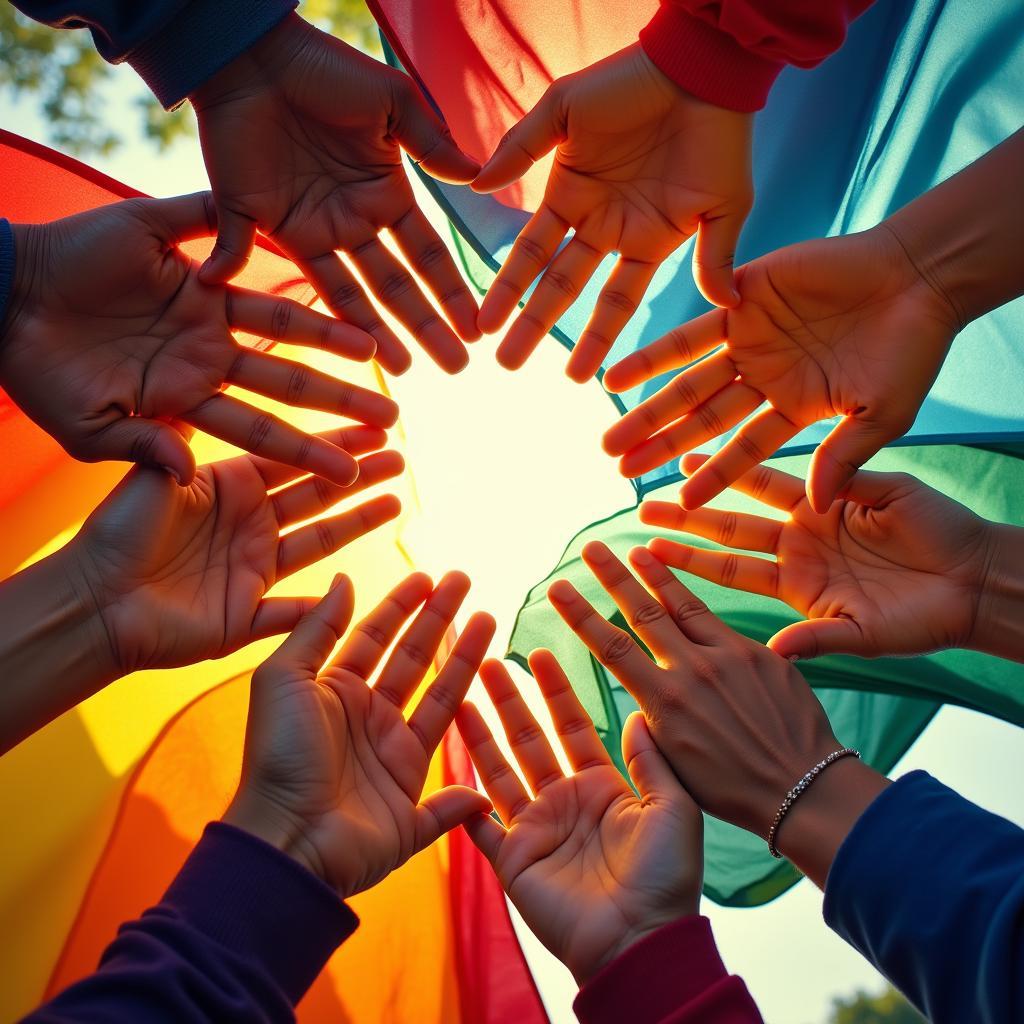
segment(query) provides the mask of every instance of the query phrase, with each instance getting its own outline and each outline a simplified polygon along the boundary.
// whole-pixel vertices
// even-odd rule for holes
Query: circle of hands
[[[14,293],[0,363],[12,397],[75,457],[141,462],[86,522],[65,565],[71,583],[93,610],[115,674],[222,656],[260,637],[291,633],[254,676],[241,787],[225,818],[279,844],[345,897],[366,889],[451,828],[464,824],[530,926],[581,982],[646,933],[698,908],[702,868],[700,807],[765,835],[764,813],[806,768],[778,757],[787,748],[826,754],[836,743],[820,705],[789,659],[831,653],[911,653],[970,642],[977,582],[989,556],[983,523],[956,503],[903,475],[857,473],[859,465],[910,426],[959,325],[888,228],[781,249],[732,272],[736,242],[750,206],[750,117],[712,108],[678,91],[635,46],[554,84],[481,168],[459,150],[409,79],[291,17],[193,97],[213,195],[126,202],[27,233],[19,262],[31,275]],[[630,554],[632,573],[604,545],[589,544],[582,557],[643,643],[613,625],[565,581],[548,595],[568,625],[641,705],[622,733],[623,779],[553,655],[538,650],[529,659],[571,772],[563,764],[500,662],[482,662],[496,627],[488,615],[473,615],[445,658],[438,653],[470,588],[465,576],[408,577],[352,630],[353,586],[340,576],[324,599],[266,597],[274,583],[397,516],[399,501],[389,494],[303,526],[295,526],[404,469],[400,455],[380,450],[398,411],[390,399],[235,341],[236,329],[405,371],[411,358],[337,253],[345,252],[375,297],[449,373],[466,366],[465,343],[501,326],[540,278],[497,352],[503,366],[520,367],[610,254],[616,261],[567,368],[574,380],[591,379],[639,304],[659,265],[694,233],[696,283],[719,307],[609,368],[605,385],[620,392],[682,370],[609,430],[603,443],[631,477],[686,453],[755,414],[714,457],[689,456],[681,504],[645,503],[644,522],[777,557],[773,562],[659,538]],[[518,238],[479,312],[446,247],[416,205],[400,159],[403,148],[428,174],[490,193],[507,186],[554,149],[544,202]],[[761,646],[731,631],[665,567],[782,599],[806,617]],[[338,319],[226,283],[246,262],[259,229],[294,260]],[[456,721],[488,796],[452,785],[423,798],[430,757]],[[758,465],[805,426],[836,415],[844,417],[817,449],[807,483]],[[311,436],[223,391],[230,385],[363,423]],[[479,670],[523,776],[512,769],[477,709],[463,700]],[[196,469],[187,441],[196,427],[251,453]],[[729,485],[787,514],[785,520],[703,508]],[[216,232],[217,245],[202,268],[179,250],[180,243]],[[451,322],[451,327],[379,237],[386,230]],[[773,770],[751,780],[749,749],[761,749]],[[804,714],[780,715],[780,691]],[[920,344],[894,347],[912,323]]]

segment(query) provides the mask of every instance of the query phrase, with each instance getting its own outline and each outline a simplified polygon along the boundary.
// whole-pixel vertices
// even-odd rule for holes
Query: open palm
[[[194,95],[203,150],[217,208],[219,229],[218,244],[203,271],[204,280],[222,280],[240,269],[252,246],[257,226],[297,263],[334,313],[374,335],[380,363],[393,374],[409,368],[410,356],[368,300],[356,278],[335,253],[345,250],[376,297],[410,330],[443,368],[454,373],[468,362],[464,346],[419,289],[412,276],[377,236],[387,229],[411,265],[423,277],[464,339],[477,338],[476,305],[443,242],[416,204],[402,161],[403,147],[428,172],[448,181],[469,181],[479,167],[457,149],[408,76],[387,67],[292,15]]]
[[[695,260],[695,277],[709,299],[723,305],[736,304],[731,268],[736,241],[751,204],[750,163],[750,117],[706,104],[683,92],[654,66],[638,44],[554,83],[534,109],[510,132],[472,185],[477,191],[493,191],[520,177],[537,160],[557,146],[543,204],[523,230],[480,309],[480,326],[495,331],[511,313],[535,277],[544,271],[536,289],[497,352],[502,364],[514,369],[522,365],[545,334],[574,301],[605,255],[615,252],[619,258],[571,358],[568,371],[576,380],[589,380],[639,304],[658,266],[687,239],[699,231]],[[570,228],[575,232],[564,249],[558,250]]]
[[[472,617],[408,720],[402,714],[430,667],[469,589],[468,577],[452,572],[434,590],[428,577],[417,573],[400,584],[350,634],[329,664],[324,664],[347,625],[352,611],[352,585],[341,576],[325,599],[301,621],[283,645],[254,675],[242,782],[226,820],[282,845],[345,897],[367,889],[448,830],[490,806],[480,794],[463,787],[447,787],[420,801],[432,755],[475,675],[494,632],[494,621],[484,614]],[[420,610],[371,686],[371,677],[408,618]]]
[[[318,515],[341,499],[401,472],[404,463],[398,453],[384,452],[365,457],[358,481],[347,488],[311,476],[269,495],[268,490],[288,483],[298,474],[276,463],[246,455],[201,467],[190,485],[179,488],[165,472],[135,468],[90,516],[72,544],[82,590],[89,594],[104,625],[119,674],[152,667],[173,667],[222,656],[260,638],[289,630],[313,602],[309,599],[265,598],[266,592],[279,580],[320,559],[399,514],[400,504],[392,494],[374,499],[361,506],[281,535],[282,529]],[[330,442],[347,444],[357,452],[380,446],[384,432],[363,428],[352,428],[325,435]]]
[[[710,509],[687,511],[670,503],[648,502],[641,506],[641,519],[649,524],[692,533],[729,546],[774,554],[775,561],[706,550],[660,538],[651,541],[651,550],[663,562],[731,587],[779,598],[809,619],[784,628],[768,644],[781,655],[808,658],[831,653],[851,653],[868,656],[917,654],[968,645],[976,618],[989,553],[989,524],[949,498],[905,474],[857,473],[843,495],[823,516],[813,512],[805,496],[802,480],[762,466],[740,478],[735,488],[789,514],[783,521]],[[684,460],[688,469],[697,470],[704,458],[694,455]]]
[[[504,825],[481,815],[466,824],[471,836],[493,866],[506,892],[536,935],[582,982],[645,934],[684,915],[696,913],[702,874],[700,813],[656,749],[640,714],[629,718],[623,736],[623,753],[639,797],[615,768],[551,652],[537,650],[529,659],[575,774],[564,776],[549,744],[501,663],[486,662],[481,674],[518,761],[534,794],[533,800],[507,764],[477,709],[466,704],[457,721],[484,787]]]
[[[812,507],[823,513],[840,489],[869,457],[910,428],[960,325],[950,305],[923,278],[891,231],[883,226],[860,234],[813,241],[784,248],[741,267],[737,274],[743,301],[736,309],[705,314],[620,362],[606,377],[608,387],[619,392],[676,367],[687,366],[725,342],[721,350],[690,367],[606,432],[605,445],[610,454],[622,455],[621,470],[630,477],[641,474],[724,433],[766,403],[685,486],[682,499],[687,508],[699,507],[810,424],[837,416],[844,417],[815,451],[807,485]]]

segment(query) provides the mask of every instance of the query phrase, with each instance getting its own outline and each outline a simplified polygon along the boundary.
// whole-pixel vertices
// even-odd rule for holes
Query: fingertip
[[[371,334],[352,325],[335,321],[330,330],[329,342],[326,347],[338,354],[359,362],[367,362],[373,359],[377,350],[377,343]]]
[[[585,562],[607,562],[613,557],[611,549],[603,542],[595,540],[586,542],[581,551],[581,554]]]
[[[398,517],[402,511],[402,505],[400,499],[394,494],[388,493],[375,499],[377,510],[380,514],[382,523],[390,521]]]
[[[484,299],[476,318],[476,325],[481,334],[489,334],[497,332],[503,325],[508,318],[509,313],[501,311],[496,302],[492,301],[489,293]]]
[[[628,558],[631,564],[639,568],[648,568],[654,565],[655,559],[649,550],[645,546],[639,545],[631,548],[628,554]]]
[[[549,587],[547,591],[547,596],[553,603],[564,604],[572,603],[578,595],[574,586],[566,580],[562,579],[553,582]]]
[[[571,356],[565,370],[566,375],[569,379],[578,384],[584,384],[592,380],[596,373],[599,366],[595,366],[591,361],[575,360]]]

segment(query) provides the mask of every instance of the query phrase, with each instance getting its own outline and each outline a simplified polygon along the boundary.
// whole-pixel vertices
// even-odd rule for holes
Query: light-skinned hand
[[[512,313],[535,277],[541,280],[498,348],[498,360],[509,369],[519,368],[580,293],[605,256],[614,251],[619,257],[568,363],[567,372],[576,382],[589,380],[640,303],[659,265],[695,232],[694,276],[703,294],[716,305],[731,306],[739,302],[733,281],[734,250],[753,198],[750,163],[752,116],[714,106],[687,94],[662,74],[637,43],[581,71],[555,81],[537,104],[507,135],[471,185],[476,191],[495,192],[519,178],[554,148],[555,156],[542,205],[523,230],[483,301],[478,322],[484,332],[496,331]]]
[[[630,715],[623,730],[622,751],[635,792],[615,768],[559,664],[550,652],[538,649],[529,660],[573,773],[565,776],[545,736],[502,664],[487,661],[481,674],[530,791],[509,766],[477,709],[466,703],[456,721],[484,787],[502,823],[480,813],[465,823],[469,835],[493,866],[506,892],[533,932],[572,973],[580,985],[645,935],[680,917],[697,913],[702,879],[702,819],[698,809],[655,746],[641,714]]]
[[[403,714],[423,681],[470,587],[467,576],[450,572],[434,589],[428,576],[416,573],[394,588],[384,601],[350,632],[332,659],[331,654],[348,625],[354,604],[351,583],[339,576],[326,597],[300,621],[281,647],[253,675],[241,786],[224,820],[258,836],[289,853],[346,898],[373,886],[419,851],[473,815],[490,810],[487,800],[474,790],[452,785],[422,798],[430,760],[471,684],[495,630],[491,616],[474,614],[407,719]],[[380,662],[416,609],[420,609],[379,671]]]
[[[454,374],[469,360],[462,340],[477,339],[476,304],[442,239],[416,204],[402,160],[403,149],[425,172],[448,182],[469,182],[479,166],[460,151],[409,76],[384,65],[292,14],[193,94],[203,152],[217,210],[218,236],[216,248],[201,272],[202,280],[222,282],[238,272],[250,254],[257,228],[268,236],[297,264],[335,315],[372,334],[376,341],[378,362],[392,374],[406,371],[411,356],[368,299],[360,283],[335,252],[343,249],[379,303],[398,319],[442,368]],[[455,332],[422,293],[412,274],[380,239],[386,231],[453,323]]]

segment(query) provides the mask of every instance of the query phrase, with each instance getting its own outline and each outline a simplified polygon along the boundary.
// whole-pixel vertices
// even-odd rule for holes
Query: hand
[[[743,302],[734,310],[708,312],[610,368],[604,379],[607,388],[620,393],[675,367],[688,368],[607,431],[603,444],[610,455],[623,455],[620,466],[623,475],[637,476],[724,433],[766,403],[684,486],[682,500],[685,508],[698,508],[809,425],[837,415],[843,417],[814,453],[807,485],[810,507],[822,514],[863,462],[910,428],[961,323],[948,301],[923,278],[894,234],[884,224],[868,232],[792,245],[751,262],[736,273]],[[692,363],[722,343],[723,347],[704,361]]]
[[[988,568],[992,561],[993,526],[956,502],[907,475],[860,471],[823,516],[812,511],[799,478],[762,466],[738,478],[736,489],[788,514],[784,521],[709,509],[687,511],[666,502],[644,502],[640,520],[651,525],[688,532],[729,546],[774,554],[776,561],[706,550],[664,539],[652,539],[649,549],[661,561],[717,583],[783,600],[808,619],[783,628],[767,645],[785,658],[811,658],[836,652],[869,656],[922,654],[942,649],[971,646]],[[697,471],[707,457],[692,454],[683,460],[688,472]]]
[[[110,679],[144,668],[173,667],[221,657],[253,641],[290,630],[315,602],[312,598],[265,598],[265,594],[277,581],[326,556],[398,515],[401,505],[394,495],[384,495],[344,512],[281,535],[281,530],[318,515],[341,499],[401,473],[404,463],[396,452],[381,452],[362,459],[359,480],[346,488],[312,476],[290,484],[298,474],[277,463],[247,455],[201,467],[188,487],[177,487],[166,473],[143,468],[134,469],[91,515],[69,547],[71,567],[66,570],[75,591],[85,596],[109,644]],[[383,431],[352,427],[326,434],[325,442],[340,443],[357,453],[381,446]]]
[[[482,331],[493,332],[508,318],[535,277],[544,271],[538,286],[498,349],[498,360],[509,369],[518,369],[576,298],[605,256],[615,251],[619,257],[568,363],[567,374],[577,381],[589,380],[638,306],[659,265],[695,232],[694,276],[705,297],[720,306],[734,306],[739,300],[733,282],[734,247],[753,200],[750,164],[752,116],[712,106],[684,92],[660,72],[637,44],[552,84],[536,106],[508,134],[472,184],[476,191],[494,192],[516,180],[553,148],[557,147],[542,206],[524,228],[486,297],[478,319]],[[558,249],[571,228],[575,233],[562,251]]]
[[[643,581],[642,586],[604,544],[592,541],[583,548],[583,559],[649,650],[650,657],[631,635],[607,622],[566,580],[555,581],[547,592],[554,608],[591,651],[639,703],[656,744],[683,785],[706,812],[765,837],[784,796],[805,772],[839,746],[820,703],[796,668],[784,658],[728,628],[644,547],[630,551],[630,562]]]
[[[257,227],[274,240],[303,271],[330,309],[338,316],[371,333],[377,341],[377,359],[390,373],[402,373],[410,366],[410,355],[378,314],[334,250],[344,250],[379,301],[412,332],[435,361],[452,374],[468,363],[464,346],[423,295],[411,275],[378,237],[386,228],[404,256],[434,294],[463,339],[476,340],[476,304],[444,243],[416,204],[401,158],[402,148],[427,172],[445,181],[468,182],[479,168],[457,148],[411,79],[291,15],[193,95],[203,151],[217,209],[218,244],[202,272],[203,280],[222,281],[238,272],[251,251]]]
[[[183,485],[192,481],[196,463],[178,423],[187,423],[250,451],[342,484],[352,483],[357,469],[352,455],[323,438],[312,436],[221,391],[230,384],[294,405],[337,412],[375,426],[389,427],[398,417],[395,403],[379,394],[350,385],[296,363],[242,346],[231,335],[237,328],[287,343],[317,346],[361,360],[370,359],[374,346],[370,336],[292,301],[233,287],[200,284],[197,265],[176,247],[182,241],[212,233],[208,193],[172,199],[126,201],[44,225],[17,228],[17,277],[6,327],[0,340],[0,382],[22,409],[73,456],[86,461],[126,460],[165,468]]]
[[[461,786],[445,787],[420,802],[431,756],[449,726],[485,654],[495,627],[490,615],[473,615],[407,721],[403,713],[433,662],[470,585],[464,574],[450,573],[432,590],[430,578],[418,573],[405,580],[350,633],[335,657],[324,665],[351,618],[352,584],[339,576],[327,596],[299,622],[289,639],[254,673],[241,786],[224,820],[252,832],[293,856],[346,898],[373,886],[415,854],[471,816],[491,809],[481,794]],[[419,614],[405,632],[371,687],[369,680],[405,622],[422,605]]]
[[[622,736],[622,752],[638,797],[612,763],[586,713],[553,654],[541,649],[529,656],[531,666],[574,774],[565,777],[549,744],[502,664],[487,661],[481,674],[517,760],[534,795],[532,799],[515,772],[511,770],[475,706],[466,703],[456,721],[484,787],[504,825],[481,813],[465,823],[468,834],[493,866],[506,892],[533,932],[556,957],[568,967],[580,985],[647,934],[672,921],[698,912],[702,875],[702,820],[699,810],[657,750],[640,714],[628,718]]]

